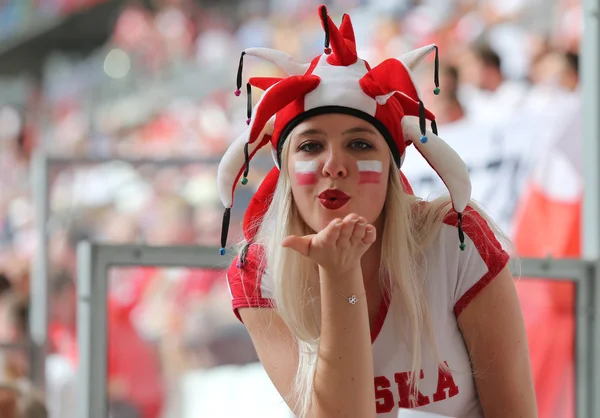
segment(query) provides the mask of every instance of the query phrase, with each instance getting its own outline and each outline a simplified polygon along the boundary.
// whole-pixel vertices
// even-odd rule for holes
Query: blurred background
[[[233,94],[240,51],[251,46],[279,48],[304,63],[322,52],[324,37],[317,14],[318,4],[326,3],[336,23],[344,12],[350,13],[357,35],[359,56],[374,66],[385,59],[434,42],[440,47],[441,95],[433,96],[433,60],[426,60],[418,70],[418,83],[426,104],[437,116],[440,135],[463,156],[472,174],[474,196],[515,242],[515,254],[528,257],[580,257],[581,158],[581,100],[579,86],[579,48],[583,27],[582,0],[99,0],[0,0],[0,337],[0,412],[16,390],[26,398],[29,412],[45,406],[51,418],[75,417],[78,355],[76,321],[76,248],[78,241],[219,246],[222,209],[216,190],[216,165],[228,145],[245,126],[246,100]],[[246,332],[233,315],[222,270],[171,268],[115,268],[109,273],[108,388],[111,417],[139,418],[291,416],[260,368]],[[517,283],[528,329],[540,417],[574,417],[574,297],[571,283],[527,278]],[[48,349],[43,387],[37,382],[32,369],[30,351],[31,276],[40,250],[48,256]],[[435,174],[411,148],[402,168],[418,195],[431,198],[445,190]],[[240,224],[246,204],[272,164],[267,154],[252,168],[249,186],[237,190],[230,242],[240,237]],[[36,195],[42,178],[31,175],[35,154],[52,158],[47,172],[49,220],[36,219]],[[243,77],[280,74],[275,66],[247,57]],[[48,246],[40,246],[39,222],[48,234]]]

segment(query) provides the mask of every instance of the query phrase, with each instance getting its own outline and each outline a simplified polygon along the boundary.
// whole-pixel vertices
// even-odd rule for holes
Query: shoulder
[[[507,265],[511,258],[499,240],[501,233],[491,222],[487,220],[485,215],[473,206],[468,206],[463,213],[461,225],[464,236],[465,248],[461,251],[459,236],[459,218],[457,213],[451,209],[443,216],[435,247],[437,251],[443,252],[443,255],[437,254],[436,259],[443,263],[448,276],[450,295],[454,311],[457,317],[479,293],[492,282]]]
[[[472,206],[467,206],[462,215],[462,221],[461,225],[465,236],[467,247],[464,251],[468,251],[469,244],[468,240],[472,243],[471,248],[477,251],[487,264],[494,262],[494,257],[502,253],[507,255],[497,236],[500,232],[497,227],[491,225],[481,212]],[[457,242],[458,238],[459,217],[457,213],[451,210],[443,219],[443,224],[449,228],[442,228],[442,239],[448,240],[448,244],[452,245]]]
[[[232,300],[232,307],[236,316],[242,321],[237,309],[247,307],[274,307],[268,276],[265,272],[265,259],[263,247],[257,244],[251,244],[237,256],[233,260],[226,273],[227,282]]]
[[[245,246],[233,260],[230,265],[227,271],[228,277],[236,277],[240,278],[252,275],[258,274],[264,271],[264,250],[262,246],[253,243]]]

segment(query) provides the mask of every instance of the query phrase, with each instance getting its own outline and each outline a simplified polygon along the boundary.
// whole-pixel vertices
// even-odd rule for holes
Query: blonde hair
[[[450,199],[445,197],[426,203],[411,194],[405,193],[396,167],[392,160],[389,178],[387,196],[383,211],[384,217],[380,271],[379,277],[383,291],[399,302],[393,305],[399,308],[390,309],[396,324],[409,325],[398,330],[411,356],[412,390],[416,396],[423,351],[428,346],[423,344],[422,335],[430,344],[429,349],[443,371],[449,369],[440,359],[431,319],[429,303],[426,294],[424,251],[437,235],[447,214],[452,211]],[[315,262],[281,246],[282,239],[292,234],[302,236],[313,232],[302,219],[293,201],[289,176],[281,173],[271,203],[259,227],[255,242],[265,248],[262,264],[270,278],[271,289],[277,312],[289,329],[298,345],[299,358],[297,371],[287,401],[300,418],[306,417],[311,405],[313,384],[318,358],[321,316],[319,294],[318,268]],[[284,146],[281,161],[287,161],[288,146]]]

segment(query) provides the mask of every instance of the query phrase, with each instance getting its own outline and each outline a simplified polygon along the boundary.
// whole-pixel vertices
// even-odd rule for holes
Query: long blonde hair
[[[442,369],[447,370],[447,366],[441,362],[434,334],[424,281],[426,269],[424,251],[438,233],[446,216],[452,209],[449,198],[440,198],[422,205],[422,200],[404,191],[397,168],[392,160],[385,203],[379,280],[383,291],[399,302],[394,304],[398,309],[392,310],[396,324],[405,324],[399,332],[407,349],[411,353],[412,389],[416,395],[424,347],[422,336]],[[255,242],[265,248],[263,264],[270,279],[271,290],[277,311],[297,342],[299,357],[297,372],[287,400],[300,418],[306,417],[311,405],[314,376],[317,365],[320,339],[321,319],[317,265],[311,260],[281,246],[282,239],[292,234],[302,236],[313,232],[301,218],[293,201],[290,181],[283,167],[270,205],[259,228]],[[287,161],[288,146],[283,146],[281,161]]]

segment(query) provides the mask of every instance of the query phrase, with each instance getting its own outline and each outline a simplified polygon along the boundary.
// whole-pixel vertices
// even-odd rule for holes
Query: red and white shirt
[[[423,350],[419,386],[418,409],[451,417],[482,417],[483,413],[477,395],[467,349],[456,319],[468,305],[498,274],[508,264],[509,256],[503,249],[484,219],[469,207],[463,216],[466,250],[460,251],[458,238],[456,214],[452,214],[447,217],[438,235],[426,251],[426,268],[423,268],[432,323],[441,358],[449,367],[450,373],[444,373],[438,368],[436,359],[430,350]],[[396,307],[394,299],[384,298],[376,321],[371,332],[375,376],[374,385],[378,418],[396,418],[399,408],[409,408],[411,404],[408,382],[412,357],[396,331],[400,328],[391,312]],[[240,320],[238,309],[245,307],[274,307],[269,276],[257,265],[259,258],[259,247],[251,245],[243,268],[236,267],[236,258],[226,274],[231,293],[233,309]]]

